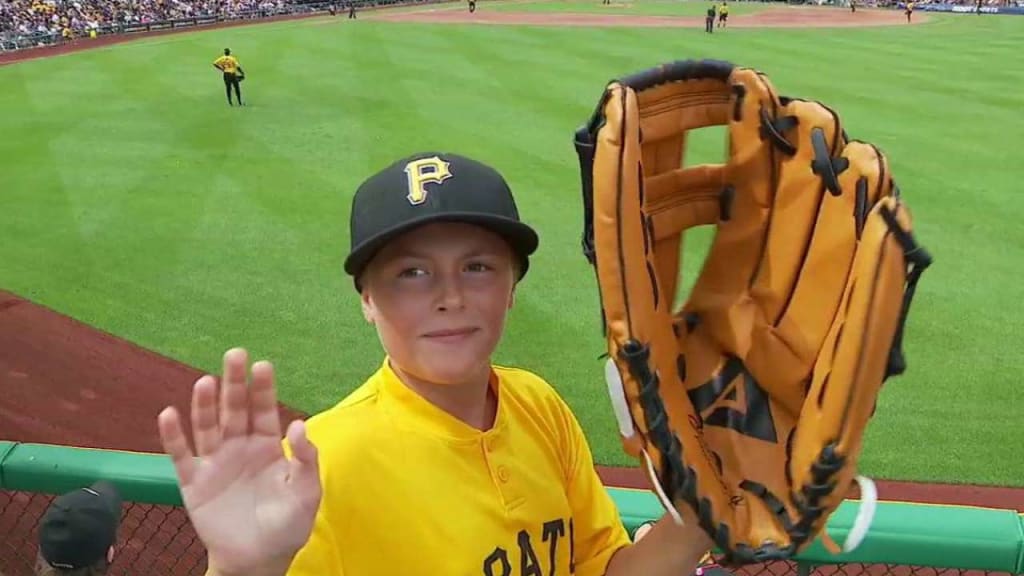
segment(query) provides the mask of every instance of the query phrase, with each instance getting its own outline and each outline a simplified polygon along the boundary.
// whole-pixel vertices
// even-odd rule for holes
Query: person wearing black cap
[[[522,221],[508,183],[494,168],[464,156],[430,151],[400,159],[365,181],[355,193],[350,218],[351,249],[343,265],[360,296],[364,318],[375,327],[386,355],[378,370],[347,398],[307,421],[292,421],[282,442],[271,364],[257,361],[249,370],[248,352],[238,347],[225,353],[219,399],[215,378],[206,375],[195,383],[191,410],[197,455],[190,450],[176,409],[169,407],[157,418],[164,449],[174,462],[186,510],[208,552],[210,574],[315,576],[416,574],[678,576],[689,573],[711,544],[692,517],[683,527],[663,518],[640,543],[631,544],[614,503],[599,481],[583,431],[567,405],[544,379],[526,370],[494,365],[491,357],[503,335],[506,318],[539,244],[537,233]]]
[[[100,481],[88,487],[81,488],[57,497],[43,515],[38,529],[39,547],[35,572],[37,576],[90,576],[106,574],[114,556],[118,529],[121,519],[121,498],[116,488],[109,482]]]

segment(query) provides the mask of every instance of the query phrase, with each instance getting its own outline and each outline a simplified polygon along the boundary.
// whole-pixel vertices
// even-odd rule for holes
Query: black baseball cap
[[[519,213],[509,186],[503,176],[492,167],[481,162],[458,154],[435,152],[421,152],[398,160],[364,181],[355,192],[350,219],[351,250],[344,263],[344,271],[356,278],[356,288],[360,289],[358,278],[367,264],[385,244],[400,235],[425,224],[444,221],[477,224],[503,236],[520,260],[520,279],[525,275],[529,264],[528,258],[536,251],[539,241],[536,232],[520,220]]]
[[[102,481],[57,497],[43,515],[39,528],[39,545],[41,555],[52,567],[62,569],[79,569],[94,565],[107,555],[108,550],[116,541],[117,529],[120,522],[122,501],[117,489],[109,482]]]

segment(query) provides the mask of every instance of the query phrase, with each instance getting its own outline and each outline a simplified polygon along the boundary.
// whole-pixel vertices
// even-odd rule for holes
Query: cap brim
[[[116,518],[120,518],[122,510],[122,499],[118,490],[113,484],[107,481],[99,481],[87,488],[101,498]]]
[[[423,225],[439,222],[458,222],[479,225],[500,235],[510,244],[514,251],[523,261],[524,268],[520,273],[525,274],[528,263],[527,258],[535,252],[539,243],[539,239],[535,231],[528,225],[520,221],[498,216],[475,213],[457,213],[434,214],[418,219],[408,221],[378,234],[357,246],[353,247],[344,264],[345,271],[354,277],[358,277],[369,262],[383,246],[397,237]]]

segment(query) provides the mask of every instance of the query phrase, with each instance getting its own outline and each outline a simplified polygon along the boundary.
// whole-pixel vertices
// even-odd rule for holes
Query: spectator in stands
[[[31,0],[0,0],[0,38],[39,37],[40,41],[52,42],[60,38],[69,39],[87,36],[96,29],[102,32],[117,31],[121,25],[174,20],[197,17],[219,16],[229,18],[248,17],[264,17],[284,12],[286,6],[297,4],[293,0]]]
[[[111,483],[102,481],[57,497],[44,514],[39,529],[39,548],[35,572],[36,576],[99,576],[107,574],[109,566],[113,561],[118,528],[121,520],[122,502],[117,490]]]

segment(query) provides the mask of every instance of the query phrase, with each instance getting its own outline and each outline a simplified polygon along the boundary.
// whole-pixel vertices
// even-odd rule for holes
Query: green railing
[[[205,553],[186,519],[171,462],[164,455],[88,449],[49,445],[0,442],[0,551],[0,574],[7,576],[30,576],[36,552],[35,529],[40,516],[55,495],[107,478],[119,487],[127,504],[119,549],[111,575],[202,575],[205,570]],[[868,537],[855,552],[835,557],[817,543],[794,561],[744,567],[742,573],[751,575],[820,574],[872,575],[1017,574],[1024,573],[1024,525],[1017,511],[891,502],[880,502]],[[654,496],[645,491],[610,488],[626,527],[631,533],[640,523],[659,517],[663,511]],[[844,540],[858,508],[856,502],[845,502],[830,519],[827,532],[838,541]]]

